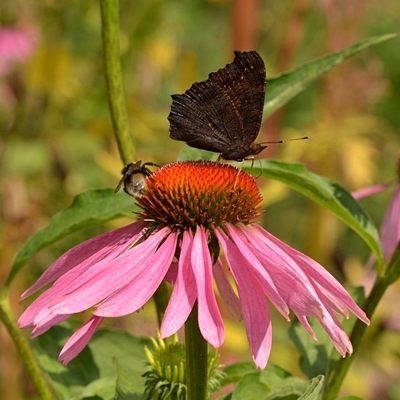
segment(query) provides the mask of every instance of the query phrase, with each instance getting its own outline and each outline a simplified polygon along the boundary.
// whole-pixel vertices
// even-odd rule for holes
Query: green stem
[[[170,298],[171,291],[166,282],[163,281],[158,288],[154,294],[153,297],[156,306],[157,318],[159,327],[160,327]]]
[[[131,136],[128,122],[128,118],[123,87],[120,60],[119,33],[119,23],[118,8],[119,0],[100,0],[100,4],[102,24],[102,36],[105,76],[107,84],[108,94],[108,98],[115,136],[121,157],[125,164],[134,160],[136,153],[134,143]]]
[[[207,387],[207,364],[208,350],[207,343],[201,333],[198,324],[198,307],[196,302],[185,324],[186,363],[187,379],[187,400],[202,400],[206,399]]]
[[[53,397],[51,390],[44,376],[36,358],[27,340],[18,326],[10,306],[8,298],[8,288],[3,288],[0,298],[0,319],[4,324],[9,334],[13,341],[22,361],[24,364],[31,380],[35,388],[40,399],[45,400],[51,400]]]

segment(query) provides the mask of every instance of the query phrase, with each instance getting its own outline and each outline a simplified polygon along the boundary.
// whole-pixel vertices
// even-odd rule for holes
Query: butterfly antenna
[[[309,139],[309,136],[303,136],[305,137],[294,138],[290,138],[285,140],[273,141],[269,141],[258,143],[261,144],[279,144],[284,143],[289,141],[304,140]]]

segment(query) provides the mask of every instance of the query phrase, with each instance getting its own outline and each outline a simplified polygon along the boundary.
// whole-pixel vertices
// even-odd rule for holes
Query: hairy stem
[[[118,8],[119,0],[100,0],[100,4],[102,24],[102,39],[103,47],[104,69],[107,86],[108,98],[115,136],[120,154],[122,159],[125,164],[134,160],[136,153],[134,143],[130,131],[123,87],[120,60],[119,33],[119,25]]]

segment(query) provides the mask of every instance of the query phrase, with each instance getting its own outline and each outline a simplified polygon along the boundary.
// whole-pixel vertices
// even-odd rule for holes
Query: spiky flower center
[[[174,226],[178,228],[195,228],[198,224],[210,229],[225,222],[236,224],[240,222],[246,224],[252,221],[262,213],[260,206],[262,198],[257,185],[253,177],[241,170],[229,165],[210,161],[187,161],[169,164],[155,171],[147,180],[148,187],[144,196],[137,201],[144,211],[139,214],[144,218]]]

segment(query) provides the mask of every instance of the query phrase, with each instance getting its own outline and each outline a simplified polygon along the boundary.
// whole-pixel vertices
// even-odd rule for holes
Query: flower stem
[[[198,324],[198,307],[196,302],[185,324],[186,363],[187,372],[187,400],[203,400],[206,398],[207,388],[207,362],[208,352],[207,343],[201,333]]]
[[[108,92],[108,98],[115,136],[121,157],[125,164],[135,159],[136,152],[133,140],[131,136],[128,122],[128,118],[122,82],[122,77],[120,63],[119,32],[119,21],[118,8],[119,0],[100,0],[100,4],[102,24],[102,33],[103,51],[105,74]]]
[[[154,294],[153,297],[155,303],[157,315],[158,322],[158,326],[160,327],[170,298],[171,291],[167,285],[166,282],[163,281],[158,288]]]
[[[330,379],[326,390],[323,397],[323,400],[332,400],[336,399],[341,386],[353,359],[359,348],[363,336],[367,328],[365,324],[358,319],[350,336],[353,347],[353,356],[351,357],[342,358],[338,363]],[[398,279],[400,275],[400,244],[399,244],[388,265],[385,276],[377,278],[369,296],[368,297],[363,308],[370,320],[376,308],[388,287]]]
[[[31,380],[37,392],[38,397],[43,400],[49,400],[53,399],[52,391],[44,376],[36,358],[27,340],[19,328],[15,319],[9,303],[8,288],[3,288],[0,297],[0,319],[4,324],[13,341],[20,356],[21,360],[24,364]]]

